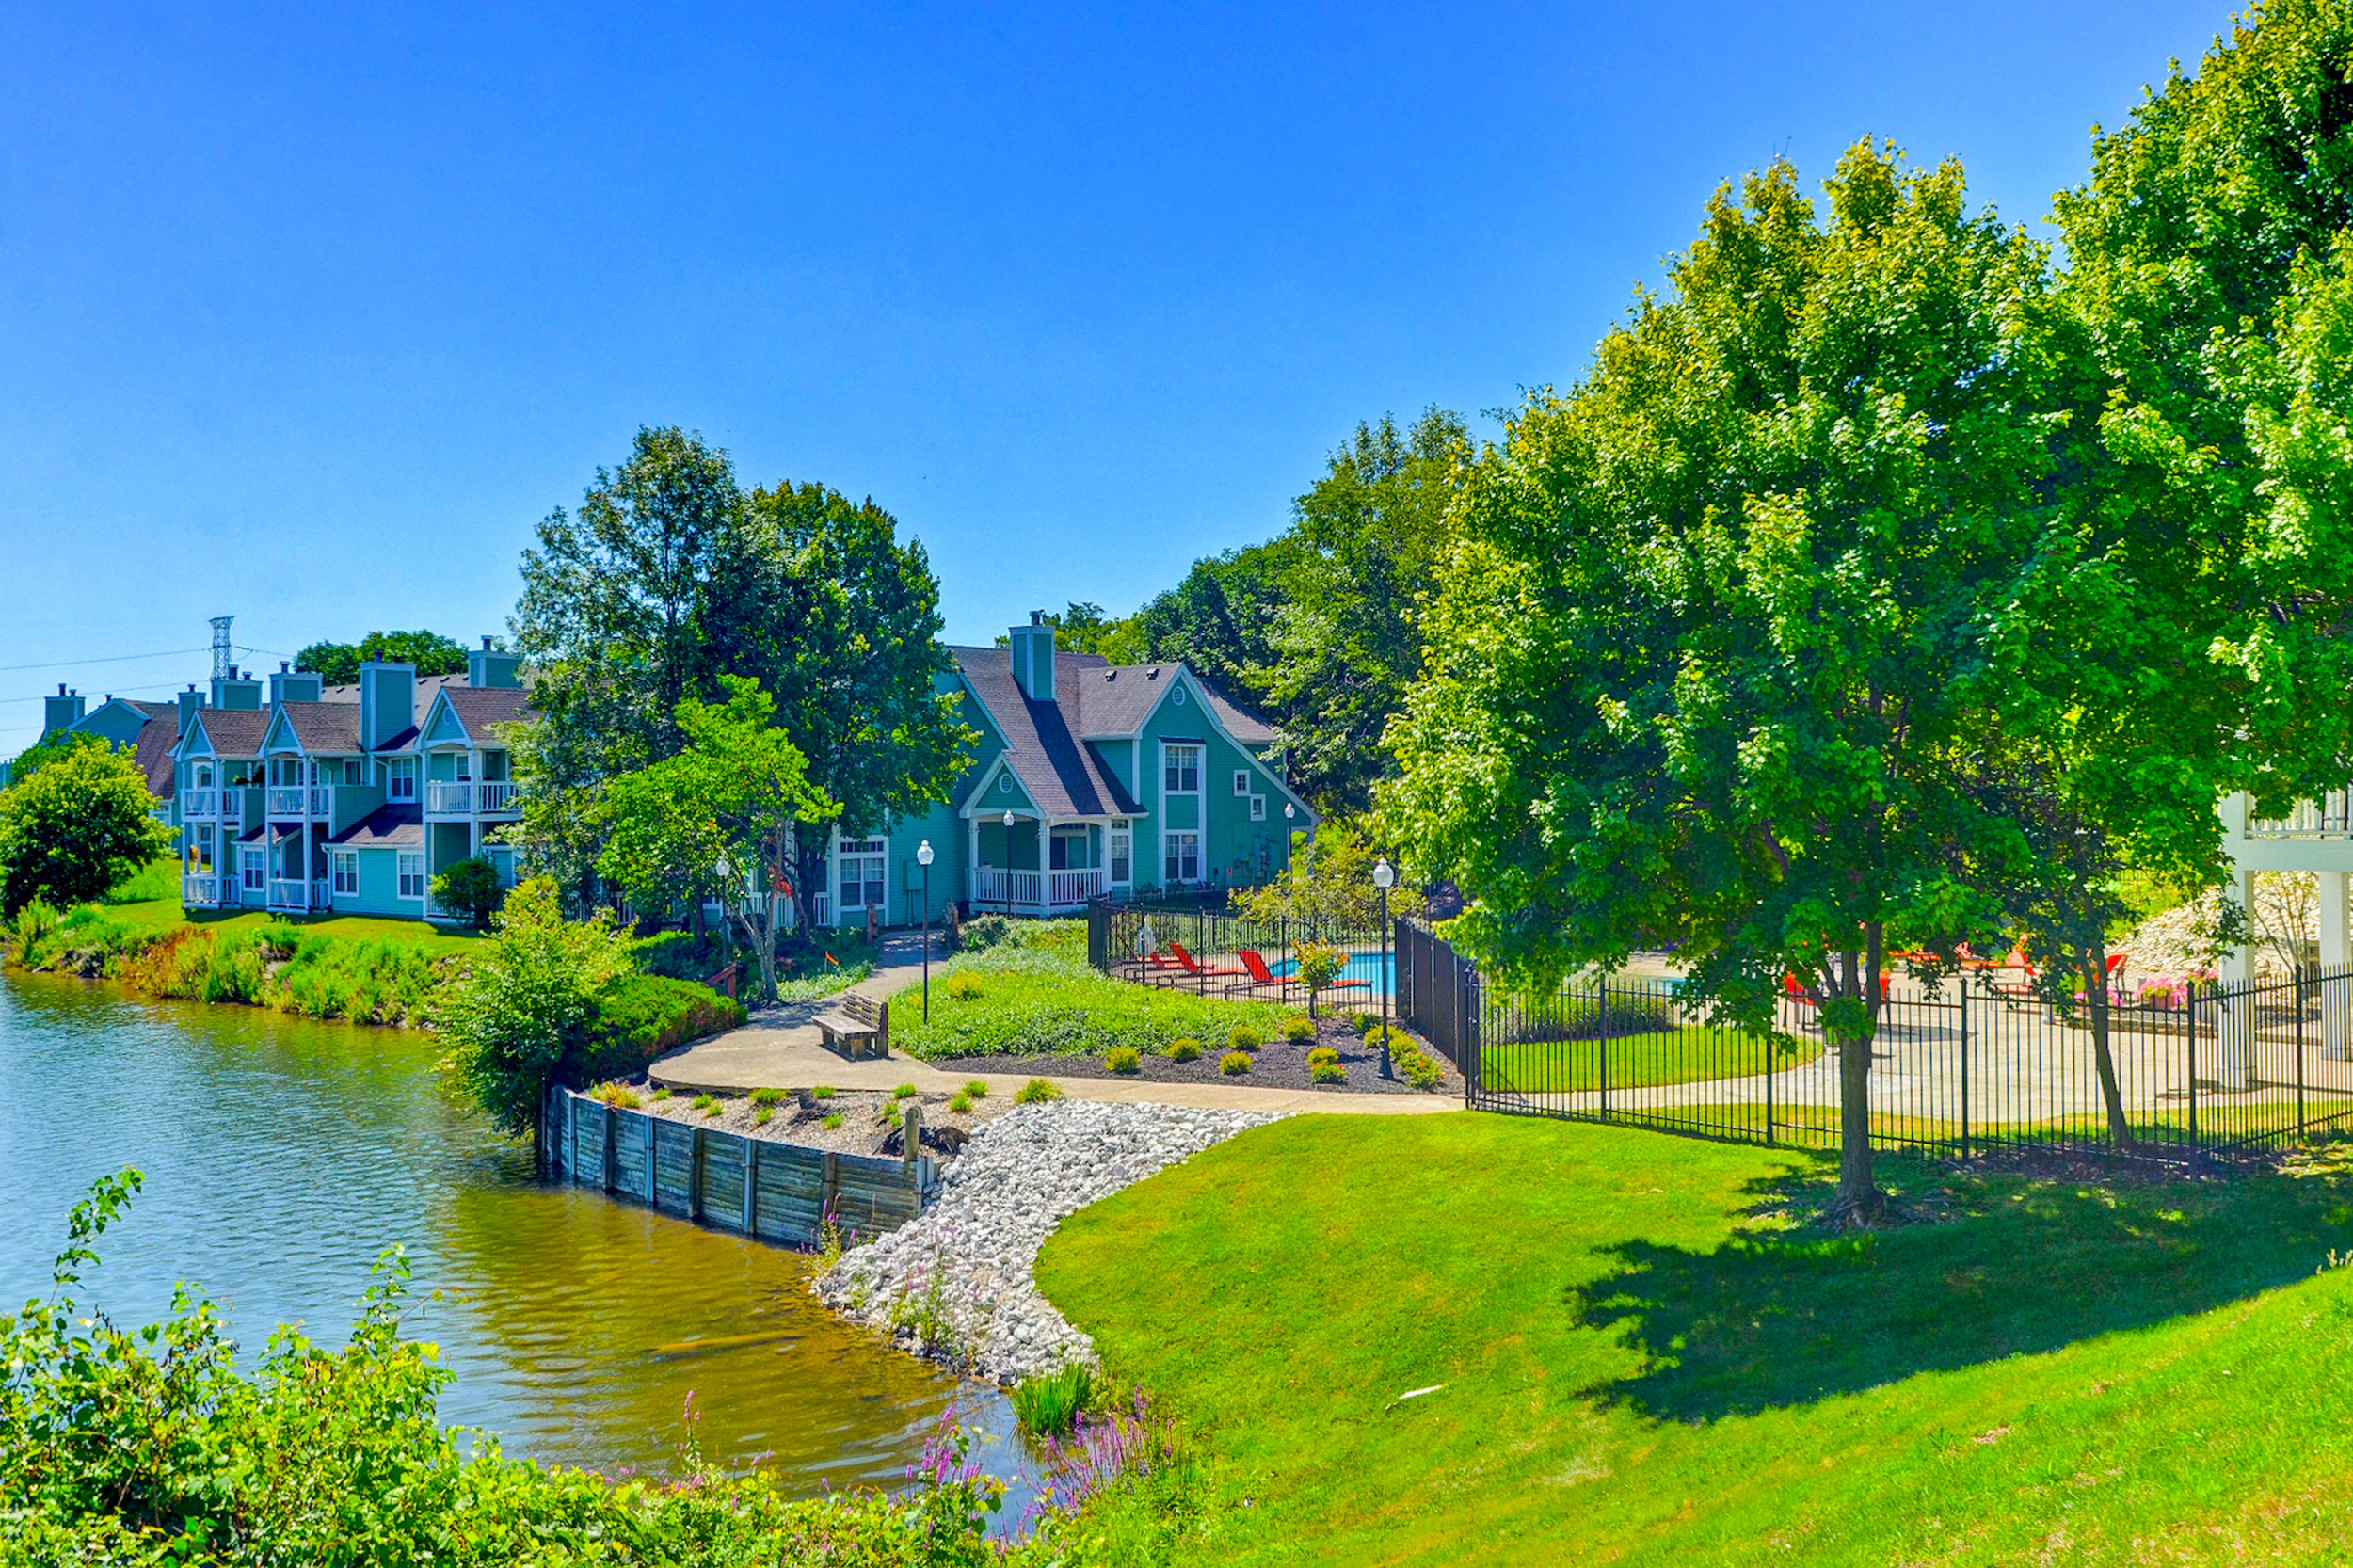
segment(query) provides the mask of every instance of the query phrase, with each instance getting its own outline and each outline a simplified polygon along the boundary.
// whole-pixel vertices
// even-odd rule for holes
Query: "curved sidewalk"
[[[743,1094],[762,1086],[792,1090],[825,1085],[840,1089],[888,1089],[909,1081],[927,1092],[950,1094],[975,1079],[987,1082],[993,1095],[1009,1096],[1034,1076],[1044,1076],[1070,1098],[1117,1103],[1148,1103],[1278,1113],[1424,1114],[1462,1110],[1460,1096],[1364,1093],[1044,1075],[1007,1075],[944,1070],[909,1056],[851,1063],[825,1048],[812,1020],[831,1006],[830,1000],[769,1008],[745,1026],[687,1045],[658,1059],[648,1070],[651,1082],[679,1092]],[[920,971],[920,937],[910,933],[885,937],[886,965],[854,989],[881,1000],[918,978]]]

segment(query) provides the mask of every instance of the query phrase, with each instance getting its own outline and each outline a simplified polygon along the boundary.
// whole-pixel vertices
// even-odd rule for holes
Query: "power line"
[[[166,651],[161,652],[30,664],[9,666],[0,666],[0,673],[9,673],[40,669],[74,667],[81,665],[181,656],[208,651],[203,648]],[[246,651],[267,651],[255,649]]]
[[[162,682],[120,688],[111,695],[120,696],[131,693],[177,690],[180,683],[172,681]],[[43,694],[32,696],[7,698],[0,698],[0,704],[16,704],[48,700],[51,694]]]

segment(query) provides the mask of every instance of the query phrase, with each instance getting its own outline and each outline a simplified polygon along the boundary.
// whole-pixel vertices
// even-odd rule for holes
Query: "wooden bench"
[[[848,1061],[888,1058],[888,1004],[850,989],[832,998],[832,1006],[814,1019],[826,1048],[843,1055]]]

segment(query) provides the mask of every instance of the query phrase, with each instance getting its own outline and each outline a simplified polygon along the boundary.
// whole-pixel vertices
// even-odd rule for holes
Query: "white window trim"
[[[1206,861],[1200,828],[1179,829],[1164,828],[1160,835],[1160,856],[1158,869],[1162,872],[1162,886],[1187,886],[1198,884],[1206,880],[1205,872]],[[1191,838],[1193,841],[1194,874],[1191,879],[1170,875],[1168,872],[1172,841],[1178,838]]]
[[[1206,765],[1206,744],[1199,741],[1160,741],[1160,777],[1163,798],[1169,795],[1199,796],[1202,792],[1201,780]],[[1192,788],[1172,787],[1167,783],[1172,751],[1189,750],[1196,754],[1193,770],[1195,781]]]
[[[396,896],[405,900],[423,900],[427,886],[425,875],[425,857],[423,852],[397,852],[396,864]],[[419,889],[414,892],[408,891],[408,885],[413,876]]]
[[[332,890],[335,896],[359,896],[360,870],[357,851],[337,850],[330,855],[330,870]]]
[[[1260,794],[1251,794],[1249,798],[1249,820],[1254,823],[1265,822],[1268,817],[1267,808],[1268,804],[1267,797]]]
[[[1251,776],[1248,769],[1238,769],[1233,771],[1233,794],[1238,797],[1247,796],[1251,794]]]

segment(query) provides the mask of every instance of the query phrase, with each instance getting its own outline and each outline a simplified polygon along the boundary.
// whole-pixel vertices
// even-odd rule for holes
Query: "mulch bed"
[[[1111,1073],[1100,1057],[1073,1054],[1015,1055],[993,1053],[935,1058],[929,1064],[944,1071],[1136,1080],[1147,1082],[1215,1083],[1241,1087],[1302,1089],[1332,1094],[1424,1094],[1461,1096],[1464,1083],[1445,1058],[1424,1041],[1416,1040],[1444,1074],[1437,1087],[1418,1091],[1400,1078],[1385,1081],[1379,1075],[1379,1053],[1341,1020],[1321,1019],[1317,1039],[1296,1044],[1276,1036],[1252,1052],[1253,1067],[1247,1074],[1228,1076],[1220,1071],[1219,1061],[1229,1048],[1222,1041],[1204,1040],[1201,1057],[1182,1064],[1157,1053],[1144,1053],[1138,1072]],[[1345,1084],[1318,1084],[1311,1079],[1305,1058],[1318,1046],[1333,1047],[1349,1074]]]

